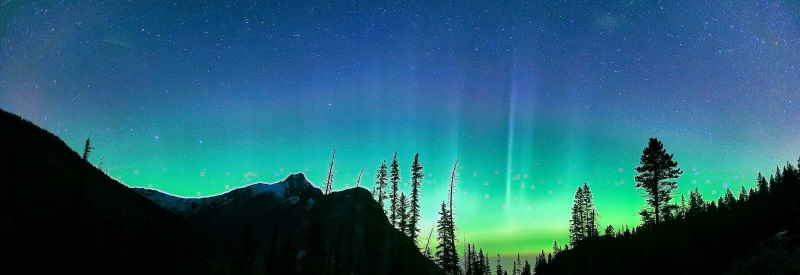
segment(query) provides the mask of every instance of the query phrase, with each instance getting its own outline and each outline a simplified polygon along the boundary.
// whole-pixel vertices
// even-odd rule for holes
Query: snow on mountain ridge
[[[273,194],[277,197],[289,200],[292,204],[297,202],[299,198],[295,195],[308,188],[316,188],[305,177],[302,173],[290,174],[285,180],[272,183],[259,182],[244,186],[235,188],[219,194],[203,197],[186,197],[169,194],[155,189],[145,188],[135,188],[133,189],[158,205],[176,214],[187,216],[194,214],[202,208],[223,206],[231,202],[235,199],[248,199],[264,193],[269,193]]]

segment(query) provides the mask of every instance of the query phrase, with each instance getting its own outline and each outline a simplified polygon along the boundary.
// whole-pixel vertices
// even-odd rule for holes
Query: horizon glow
[[[324,180],[332,149],[336,149],[334,190],[353,188],[360,169],[364,168],[362,186],[371,191],[376,169],[397,150],[402,180],[401,191],[410,192],[410,167],[416,152],[423,167],[421,243],[436,220],[439,203],[447,198],[447,186],[454,161],[460,158],[454,207],[460,240],[473,243],[491,255],[502,254],[506,266],[517,252],[529,260],[541,250],[550,251],[554,240],[566,244],[569,213],[576,188],[588,182],[603,226],[638,226],[644,199],[634,185],[635,168],[649,137],[658,137],[684,171],[675,198],[698,186],[705,199],[717,199],[728,188],[754,187],[757,173],[773,174],[777,165],[795,164],[800,154],[800,3],[762,0],[737,3],[699,3],[690,0],[667,3],[554,3],[539,1],[524,3],[400,4],[369,1],[336,5],[299,1],[260,3],[108,3],[92,1],[69,3],[10,3],[0,18],[0,106],[54,133],[79,153],[90,133],[95,148],[89,160],[97,165],[102,157],[105,172],[129,186],[148,187],[185,197],[208,196],[257,182],[277,182],[299,171],[318,187]]]

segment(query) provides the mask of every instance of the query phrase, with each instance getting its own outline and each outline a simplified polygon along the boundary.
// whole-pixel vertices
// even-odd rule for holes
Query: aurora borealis
[[[422,235],[427,236],[441,201],[445,200],[451,166],[460,157],[455,208],[459,237],[492,254],[533,254],[566,243],[570,207],[577,187],[585,182],[591,187],[602,225],[637,225],[644,202],[632,179],[648,137],[658,137],[684,171],[676,195],[698,187],[706,198],[716,199],[728,187],[737,195],[742,185],[753,188],[757,173],[773,174],[777,165],[797,162],[800,151],[800,6],[796,1],[759,0],[720,4],[715,1],[537,1],[501,4],[472,1],[453,3],[355,1],[323,3],[296,1],[182,3],[169,1],[66,1],[6,1],[0,6],[0,108],[16,113],[60,137],[77,152],[90,134],[95,148],[90,161],[127,185],[151,187],[181,196],[214,195],[249,183],[282,181],[289,173],[302,172],[319,187],[323,181],[332,149],[337,148],[334,189],[352,188],[361,168],[366,170],[361,184],[371,190],[376,169],[398,151],[404,191],[409,192],[410,166],[417,151],[425,174],[421,197]]]

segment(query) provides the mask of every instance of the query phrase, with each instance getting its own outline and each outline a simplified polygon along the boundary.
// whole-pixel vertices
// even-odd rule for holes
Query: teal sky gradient
[[[717,199],[727,188],[753,187],[758,172],[769,174],[787,161],[795,163],[800,155],[800,6],[790,1],[761,0],[730,4],[706,4],[693,1],[582,4],[538,2],[501,4],[480,3],[400,5],[378,2],[331,5],[299,1],[224,5],[213,1],[200,5],[144,3],[138,5],[92,1],[68,3],[14,3],[3,6],[0,24],[0,108],[14,112],[59,136],[78,152],[89,134],[95,147],[90,160],[126,185],[150,187],[181,196],[208,196],[255,182],[274,182],[301,171],[318,187],[323,182],[332,149],[337,148],[334,189],[353,188],[360,169],[365,168],[362,184],[371,191],[378,166],[398,151],[404,192],[409,192],[410,166],[417,152],[425,174],[421,198],[423,236],[427,236],[440,203],[447,198],[447,185],[454,160],[460,157],[455,205],[459,236],[493,255],[533,254],[566,243],[569,212],[576,188],[588,182],[603,224],[636,226],[644,201],[633,180],[641,153],[649,137],[658,137],[684,171],[675,196],[698,187],[706,199]]]

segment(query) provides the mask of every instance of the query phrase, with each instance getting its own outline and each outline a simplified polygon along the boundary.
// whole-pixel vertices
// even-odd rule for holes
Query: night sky
[[[425,176],[422,191],[422,235],[427,236],[440,203],[445,199],[452,164],[460,157],[455,206],[459,237],[494,255],[533,254],[567,242],[569,212],[577,186],[587,182],[593,192],[602,225],[639,225],[638,210],[645,206],[641,192],[635,188],[634,169],[650,136],[659,138],[684,171],[676,196],[699,187],[706,199],[715,199],[730,187],[736,195],[742,186],[753,187],[758,172],[773,173],[777,164],[795,163],[800,155],[800,3],[793,1],[533,1],[511,4],[459,1],[452,3],[353,1],[226,3],[210,1],[33,1],[0,2],[0,108],[16,113],[55,134],[80,153],[89,134],[96,149],[89,160],[126,185],[150,187],[181,196],[213,195],[254,182],[274,182],[301,171],[318,187],[323,182],[332,150],[336,147],[335,184],[337,190],[353,187],[360,169],[365,168],[363,184],[371,190],[377,168],[398,150],[404,192],[409,192],[410,164],[418,151]]]

